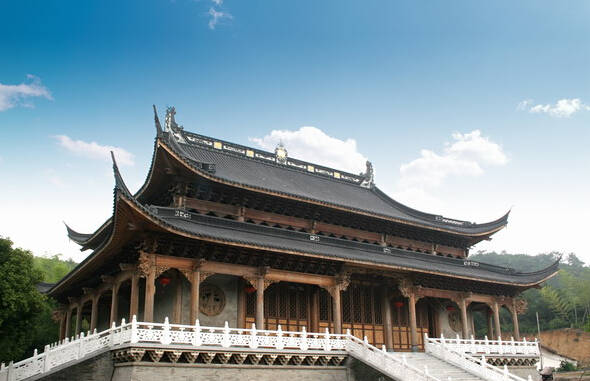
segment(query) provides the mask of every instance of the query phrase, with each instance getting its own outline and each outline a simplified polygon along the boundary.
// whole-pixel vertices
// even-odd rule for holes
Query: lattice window
[[[373,293],[373,289],[368,287],[362,288],[361,294],[363,301],[362,301],[364,313],[364,318],[363,323],[374,323],[373,314],[373,300],[374,302]]]
[[[272,330],[277,329],[278,325],[282,326],[283,330],[300,330],[304,325],[309,329],[307,318],[308,314],[309,303],[308,299],[309,295],[302,286],[282,282],[271,285],[264,291],[264,313],[266,328]],[[254,292],[253,297],[247,294],[246,309],[246,319],[247,323],[253,322],[255,317],[256,309],[256,295]]]
[[[351,290],[352,302],[352,308],[353,322],[362,322],[362,315],[361,311],[363,306],[361,299],[361,291],[359,287],[353,286]]]
[[[246,315],[249,316],[255,316],[256,312],[256,294],[257,293],[253,292],[251,293],[247,293],[246,296]]]
[[[352,321],[352,317],[351,310],[352,312],[351,298],[350,291],[346,291],[341,294],[342,313],[342,321],[345,322],[349,323]]]
[[[332,302],[330,294],[326,290],[322,289],[320,290],[319,299],[320,321],[332,321]]]

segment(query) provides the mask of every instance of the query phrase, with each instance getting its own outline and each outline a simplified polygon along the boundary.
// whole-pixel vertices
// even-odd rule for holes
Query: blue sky
[[[354,171],[363,169],[365,157],[375,164],[377,185],[397,199],[419,209],[479,222],[495,219],[513,207],[509,227],[473,250],[504,250],[515,252],[573,251],[590,262],[585,237],[590,216],[590,152],[590,3],[583,1],[267,1],[257,0],[43,1],[0,2],[0,233],[38,254],[61,252],[80,261],[85,255],[68,242],[62,220],[81,231],[94,231],[111,213],[113,182],[107,152],[114,146],[128,184],[135,189],[144,181],[152,152],[154,134],[151,104],[156,104],[162,115],[167,105],[177,106],[177,120],[188,130],[270,150],[282,138],[291,156]]]

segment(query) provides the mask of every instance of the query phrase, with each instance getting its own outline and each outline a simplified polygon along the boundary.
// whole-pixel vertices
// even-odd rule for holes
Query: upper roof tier
[[[323,204],[409,224],[438,229],[469,236],[490,235],[507,225],[509,212],[492,222],[478,224],[419,211],[395,201],[378,188],[373,181],[372,165],[367,161],[367,171],[359,175],[287,157],[287,151],[281,145],[272,153],[185,131],[173,121],[174,110],[168,109],[166,129],[157,131],[159,139],[197,171],[211,178],[235,185]]]
[[[288,157],[286,149],[280,145],[273,153],[186,131],[176,123],[174,107],[167,110],[165,126],[162,128],[154,107],[157,134],[151,169],[145,183],[135,195],[139,201],[150,186],[155,169],[159,164],[156,159],[158,152],[162,150],[198,176],[217,182],[257,192],[269,194],[394,222],[431,230],[435,230],[466,237],[473,237],[472,242],[477,242],[490,236],[507,225],[509,212],[494,221],[479,224],[418,211],[392,199],[374,184],[372,164],[367,162],[367,171],[359,175]],[[81,245],[82,249],[95,248],[107,237],[111,228],[111,221],[107,220],[95,233],[87,234],[79,233],[68,227],[68,236],[75,242]]]

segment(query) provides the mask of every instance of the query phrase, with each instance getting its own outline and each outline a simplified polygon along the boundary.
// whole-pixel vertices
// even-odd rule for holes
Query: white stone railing
[[[480,358],[469,354],[466,351],[457,349],[460,344],[449,344],[449,340],[445,340],[443,336],[441,339],[429,338],[425,333],[424,343],[426,352],[444,361],[452,364],[470,373],[489,381],[496,381],[500,380],[507,381],[532,381],[530,374],[527,380],[513,374],[509,373],[506,365],[501,369],[495,366],[488,364],[483,354]]]
[[[441,381],[434,376],[430,375],[427,366],[422,370],[408,364],[404,354],[401,359],[386,352],[385,346],[380,350],[374,346],[368,343],[367,338],[361,340],[354,336],[350,335],[350,331],[348,329],[345,337],[347,341],[346,349],[347,353],[368,365],[373,367],[382,373],[394,379],[403,380],[412,380]],[[452,381],[449,377],[448,381]]]
[[[251,352],[260,349],[279,351],[300,351],[304,353],[308,351],[342,351],[393,378],[405,380],[441,381],[428,374],[428,369],[420,370],[406,363],[405,358],[399,359],[369,344],[366,339],[362,341],[348,333],[343,335],[326,333],[309,333],[304,330],[297,332],[282,331],[280,327],[275,331],[251,329],[241,329],[229,328],[226,322],[224,327],[200,327],[198,319],[194,326],[186,325],[169,324],[167,317],[163,324],[137,322],[134,316],[132,322],[126,324],[124,319],[119,327],[114,324],[110,329],[97,333],[82,334],[71,339],[66,339],[58,343],[46,346],[43,353],[35,352],[33,356],[20,362],[0,365],[0,381],[19,381],[48,372],[58,367],[71,365],[79,360],[92,357],[122,344],[163,345],[186,349],[196,348],[201,349],[230,349]]]
[[[522,341],[516,341],[512,338],[504,341],[499,336],[498,340],[489,340],[486,335],[484,339],[475,339],[472,335],[470,339],[460,339],[459,335],[455,338],[446,338],[441,334],[441,338],[429,338],[430,341],[443,344],[447,347],[461,353],[468,353],[474,355],[523,355],[536,357],[540,357],[540,351],[538,341],[527,341],[526,338]]]

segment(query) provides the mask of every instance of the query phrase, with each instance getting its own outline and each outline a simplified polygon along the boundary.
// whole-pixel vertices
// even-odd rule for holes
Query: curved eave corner
[[[90,238],[94,236],[94,233],[87,234],[85,233],[80,233],[72,229],[67,223],[63,222],[67,230],[67,232],[68,238],[77,244],[83,247],[85,243],[87,243]]]
[[[495,220],[483,223],[470,223],[467,221],[451,218],[447,220],[455,221],[466,224],[462,229],[477,231],[477,233],[462,232],[458,232],[458,234],[462,234],[476,236],[489,236],[506,227],[511,210],[509,210],[499,218]],[[376,186],[370,189],[379,197],[395,208],[414,217],[427,220],[433,220],[429,223],[437,224],[436,218],[446,219],[445,217],[421,211],[410,207],[394,199]],[[455,227],[453,224],[445,224],[448,229]],[[444,226],[443,223],[438,223],[438,225]]]
[[[93,252],[89,255],[73,269],[47,291],[47,295],[54,296],[57,291],[60,291],[60,288],[91,262],[102,252],[107,248],[112,241],[116,231],[117,221],[118,201],[122,195],[132,200],[133,198],[123,180],[117,165],[113,152],[111,152],[111,156],[113,163],[113,169],[115,181],[113,204],[113,216],[99,228],[99,232],[103,230],[105,226],[112,224],[113,227],[106,238],[95,248]],[[68,234],[75,231],[69,228],[66,223],[68,230]],[[96,236],[97,233],[92,234],[92,237]]]

